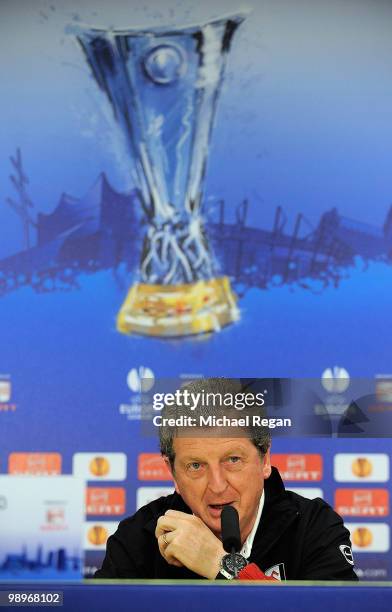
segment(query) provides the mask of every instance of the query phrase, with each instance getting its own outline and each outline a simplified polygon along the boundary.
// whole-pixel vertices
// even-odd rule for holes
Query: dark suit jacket
[[[259,525],[254,540],[249,562],[254,562],[264,572],[275,566],[274,575],[280,575],[280,579],[295,580],[358,580],[353,568],[349,532],[344,526],[341,517],[333,511],[329,505],[319,498],[310,500],[285,489],[279,473],[276,468],[272,468],[272,474],[264,483],[265,501]],[[101,569],[96,572],[95,578],[145,578],[174,579],[201,579],[202,577],[185,568],[180,568],[169,565],[161,555],[154,535],[157,519],[169,509],[173,509],[188,513],[192,512],[177,493],[154,501],[143,507],[131,517],[122,521],[115,534],[108,539],[106,555]]]

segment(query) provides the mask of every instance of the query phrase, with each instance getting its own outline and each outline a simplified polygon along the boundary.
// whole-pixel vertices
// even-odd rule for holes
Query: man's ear
[[[271,466],[270,447],[264,456],[263,461],[263,473],[264,479],[268,479],[270,477],[272,469]]]
[[[175,487],[175,491],[180,495],[178,487],[171,464],[167,456],[163,456],[163,459],[166,465],[172,476],[174,483]]]

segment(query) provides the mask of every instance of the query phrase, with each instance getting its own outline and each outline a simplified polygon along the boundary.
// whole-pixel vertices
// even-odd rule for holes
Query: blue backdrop
[[[199,375],[320,377],[329,368],[344,368],[350,377],[374,378],[391,374],[392,232],[390,167],[392,156],[392,3],[380,0],[314,2],[281,0],[248,3],[252,11],[235,34],[219,99],[210,148],[203,206],[206,229],[221,273],[227,274],[238,297],[239,321],[211,334],[170,339],[125,335],[116,331],[116,316],[130,286],[138,277],[140,251],[145,230],[131,158],[106,96],[99,89],[72,30],[77,25],[121,28],[199,23],[239,9],[235,0],[202,2],[180,1],[81,2],[60,0],[2,0],[0,8],[0,75],[3,85],[0,101],[0,295],[1,379],[10,391],[0,403],[0,472],[6,473],[11,452],[58,452],[63,456],[62,473],[71,473],[73,453],[127,453],[126,515],[135,510],[135,490],[144,484],[137,479],[136,462],[140,452],[157,452],[156,441],[139,437],[137,419],[128,419],[127,407],[137,404],[129,375],[133,369],[136,382],[142,368],[149,368],[155,377]],[[333,504],[333,458],[336,453],[390,453],[390,440],[355,439],[345,440],[278,440],[274,452],[323,454],[325,466],[321,484],[326,499]],[[389,577],[390,553],[358,553],[359,566],[385,569],[380,577]]]

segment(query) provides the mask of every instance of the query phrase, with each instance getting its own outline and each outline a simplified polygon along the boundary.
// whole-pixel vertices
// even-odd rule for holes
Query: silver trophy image
[[[78,27],[76,35],[97,83],[109,99],[115,119],[124,132],[142,197],[147,226],[141,257],[138,281],[130,289],[117,317],[117,327],[120,332],[167,337],[215,331],[238,319],[239,313],[228,277],[219,275],[204,229],[202,214],[203,190],[213,123],[233,35],[244,19],[245,14],[237,14],[199,25],[184,27],[115,30]]]

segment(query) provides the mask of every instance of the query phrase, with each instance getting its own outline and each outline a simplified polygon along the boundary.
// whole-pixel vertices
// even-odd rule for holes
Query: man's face
[[[223,505],[230,504],[239,512],[241,539],[243,543],[252,529],[256,516],[259,502],[264,486],[264,480],[271,475],[270,451],[262,458],[253,443],[247,438],[174,438],[175,461],[174,466],[174,477],[176,489],[190,509],[219,537],[221,529],[221,513]]]

